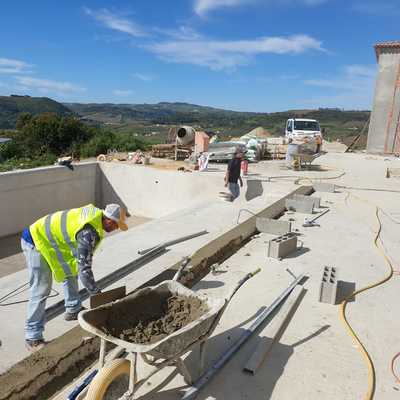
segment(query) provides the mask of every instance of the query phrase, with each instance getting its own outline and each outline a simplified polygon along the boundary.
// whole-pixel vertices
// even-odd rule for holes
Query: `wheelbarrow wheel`
[[[116,359],[106,364],[97,374],[90,385],[85,400],[107,400],[107,398],[118,398],[124,394],[128,389],[129,376],[131,364],[129,360],[120,358],[121,359]],[[112,385],[122,378],[127,378],[125,387],[121,387],[124,385]],[[117,387],[111,387],[113,386],[119,386]],[[111,392],[113,393],[106,393]]]

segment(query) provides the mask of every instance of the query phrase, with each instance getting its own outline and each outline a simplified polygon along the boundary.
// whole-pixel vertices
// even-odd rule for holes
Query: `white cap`
[[[118,204],[108,204],[103,212],[103,215],[107,218],[116,222],[121,230],[127,230],[128,228],[125,222],[124,221],[125,217],[125,213]]]

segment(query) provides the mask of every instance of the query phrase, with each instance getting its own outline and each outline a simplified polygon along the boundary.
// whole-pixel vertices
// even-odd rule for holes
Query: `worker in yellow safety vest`
[[[103,210],[90,204],[83,207],[52,213],[38,220],[22,231],[21,246],[25,256],[30,278],[29,284],[30,288],[27,317],[25,327],[25,343],[28,350],[35,351],[43,347],[45,343],[43,336],[45,321],[45,308],[46,300],[50,295],[53,277],[58,282],[62,282],[63,284],[66,311],[64,315],[65,320],[70,321],[76,320],[78,314],[82,309],[78,286],[78,275],[84,287],[85,287],[91,295],[101,292],[95,281],[92,270],[92,255],[104,237],[104,232],[111,232],[117,229],[127,230],[124,210],[117,204],[110,204]]]

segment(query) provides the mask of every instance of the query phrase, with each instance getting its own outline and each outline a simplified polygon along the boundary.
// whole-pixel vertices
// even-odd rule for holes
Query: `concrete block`
[[[283,235],[289,232],[291,232],[291,222],[289,221],[278,220],[258,217],[256,220],[256,227],[259,232],[277,235]]]
[[[293,199],[298,200],[312,201],[313,203],[314,208],[320,208],[321,200],[321,198],[320,197],[308,196],[297,194],[296,193],[293,197]]]
[[[319,301],[325,303],[332,304],[336,304],[337,292],[338,281],[337,280],[337,269],[333,267],[324,266],[320,289],[319,297]]]
[[[287,210],[292,210],[300,213],[311,214],[313,213],[314,206],[314,202],[309,200],[308,200],[287,199],[286,200],[285,204]]]
[[[334,193],[336,188],[334,184],[328,183],[318,182],[320,183],[314,183],[313,186],[314,191],[325,192]]]
[[[278,259],[283,258],[293,252],[297,250],[297,237],[295,233],[290,232],[283,235],[279,236],[269,241],[268,250],[268,257]]]

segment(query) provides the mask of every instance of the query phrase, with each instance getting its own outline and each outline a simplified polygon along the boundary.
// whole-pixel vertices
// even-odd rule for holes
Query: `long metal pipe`
[[[221,356],[212,366],[209,370],[202,375],[185,393],[182,398],[182,400],[192,400],[196,398],[200,391],[218,372],[231,358],[247,340],[252,334],[266,319],[291,292],[294,288],[305,276],[304,274],[296,278],[293,282],[279,297],[275,299],[273,303],[260,314],[251,325],[250,327],[246,329],[240,338],[228,349]]]
[[[314,217],[308,220],[308,222],[314,222],[322,216],[329,212],[330,210],[329,208],[325,210],[320,213]]]
[[[186,241],[196,237],[204,235],[210,233],[206,230],[204,230],[185,236],[169,241],[160,244],[151,248],[140,250],[139,249],[138,254],[143,255],[156,248],[157,247],[166,247]]]
[[[147,253],[138,258],[132,262],[116,270],[105,276],[97,281],[97,286],[102,290],[124,277],[145,264],[150,261],[157,256],[165,252],[165,247],[161,246],[157,246]],[[56,317],[64,312],[64,300],[62,300],[46,308],[46,314],[45,312],[46,320],[48,321]],[[90,297],[89,292],[85,289],[80,289],[79,294],[80,298],[82,301]]]

